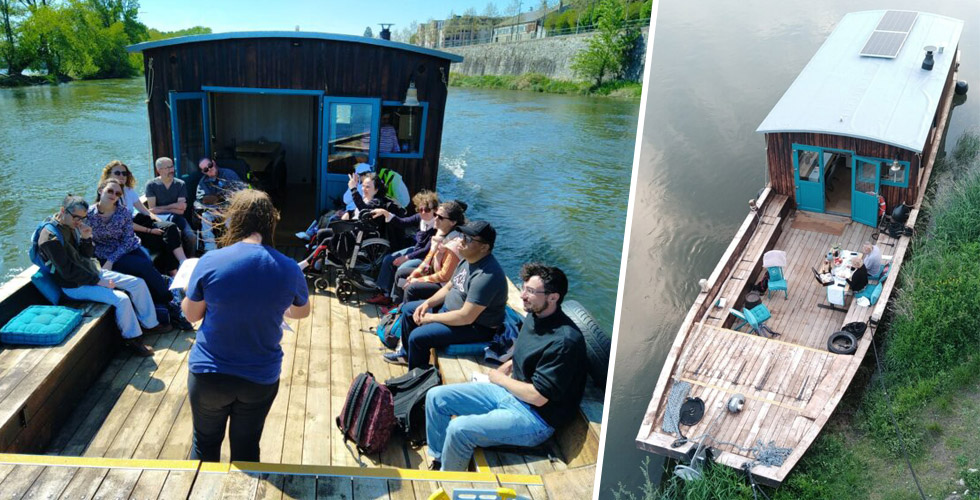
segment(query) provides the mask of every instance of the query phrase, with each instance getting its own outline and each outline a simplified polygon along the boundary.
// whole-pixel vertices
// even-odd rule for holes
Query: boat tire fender
[[[854,334],[846,331],[837,331],[829,337],[827,345],[829,351],[836,354],[847,355],[854,354],[857,348],[858,341]]]
[[[969,87],[968,82],[962,80],[956,81],[954,93],[957,95],[966,95],[968,91]]]
[[[562,304],[562,310],[575,324],[580,330],[584,337],[588,362],[588,371],[596,385],[601,388],[605,388],[610,355],[611,341],[591,315],[579,302],[572,300],[565,300]]]

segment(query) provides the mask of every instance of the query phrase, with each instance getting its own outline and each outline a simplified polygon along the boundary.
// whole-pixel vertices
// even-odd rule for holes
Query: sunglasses
[[[123,177],[129,177],[130,173],[127,171],[113,171],[112,170],[111,175]]]
[[[476,237],[464,234],[463,237],[464,242],[468,244],[475,241],[475,242],[482,243],[486,243],[485,241]]]
[[[433,209],[429,207],[425,206],[421,207],[417,207],[417,212],[422,213],[429,213],[433,211]]]
[[[75,214],[69,213],[70,217],[71,216],[74,221],[81,221],[87,219],[87,214],[85,215],[80,216]]]
[[[441,215],[437,213],[433,216],[436,218],[440,220],[450,220],[450,218],[446,216]]]
[[[202,167],[201,170],[203,172],[209,172],[214,166],[214,164],[212,163],[205,167]]]
[[[123,192],[108,189],[103,192],[107,195],[111,194],[118,197],[123,195]]]

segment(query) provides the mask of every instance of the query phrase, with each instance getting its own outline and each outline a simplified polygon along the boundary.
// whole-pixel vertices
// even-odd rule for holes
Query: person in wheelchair
[[[195,209],[201,220],[201,235],[199,239],[205,252],[216,249],[215,221],[220,218],[221,212],[227,205],[227,201],[233,193],[247,187],[246,185],[232,169],[220,169],[215,161],[209,158],[202,158],[198,164],[203,176],[198,184],[196,192]]]
[[[386,187],[377,175],[371,171],[362,175],[356,174],[349,174],[349,192],[354,204],[354,208],[346,211],[340,217],[340,221],[359,220],[366,221],[372,227],[376,229],[379,237],[388,239],[387,222],[384,213],[386,212],[398,217],[404,217],[406,212],[402,207],[384,195]],[[333,223],[328,214],[320,218],[320,227],[308,248],[315,249],[334,235]],[[383,209],[383,212],[372,213],[377,209]]]

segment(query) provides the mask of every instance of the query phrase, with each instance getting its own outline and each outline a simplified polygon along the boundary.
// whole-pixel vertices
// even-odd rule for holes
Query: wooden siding
[[[258,38],[222,40],[156,48],[144,51],[144,63],[149,89],[148,109],[153,157],[173,155],[169,108],[166,103],[170,91],[185,92],[200,91],[203,86],[322,90],[331,96],[380,98],[384,100],[403,100],[411,78],[415,80],[419,100],[430,103],[423,159],[381,159],[378,164],[401,173],[410,191],[435,188],[447,91],[442,75],[448,78],[450,61],[437,57],[385,47],[328,40],[297,39],[287,39]]]
[[[910,150],[863,139],[827,134],[790,132],[766,134],[767,160],[771,185],[775,193],[788,196],[792,204],[796,206],[792,148],[793,143],[852,151],[858,155],[886,159],[896,159],[910,163],[908,188],[882,185],[880,192],[885,199],[889,210],[898,204],[904,202],[912,203],[919,195],[922,166],[931,162],[930,154],[934,141],[941,140],[945,131],[937,126],[940,122],[940,113],[950,105],[946,100],[952,99],[951,88],[955,81],[955,76],[959,62],[959,51],[950,69],[933,122],[933,126],[923,147],[924,154],[920,154]]]

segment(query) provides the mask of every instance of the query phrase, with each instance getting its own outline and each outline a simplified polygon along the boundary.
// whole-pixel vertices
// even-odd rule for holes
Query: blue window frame
[[[907,188],[908,186],[910,171],[910,162],[904,161],[897,161],[880,159],[881,163],[880,182],[883,185]],[[896,162],[899,168],[898,171],[891,171]]]
[[[198,160],[211,155],[210,132],[210,115],[206,92],[170,92],[169,99],[173,148],[173,157],[176,175],[181,175],[191,173]]]
[[[427,126],[428,102],[421,102],[419,106],[405,106],[401,101],[382,101],[381,118],[383,122],[387,116],[389,123],[382,123],[379,132],[379,151],[378,156],[382,158],[401,158],[422,159],[425,147],[425,135]],[[399,152],[392,152],[388,146],[391,140],[386,134],[385,129],[389,124],[393,129]]]

